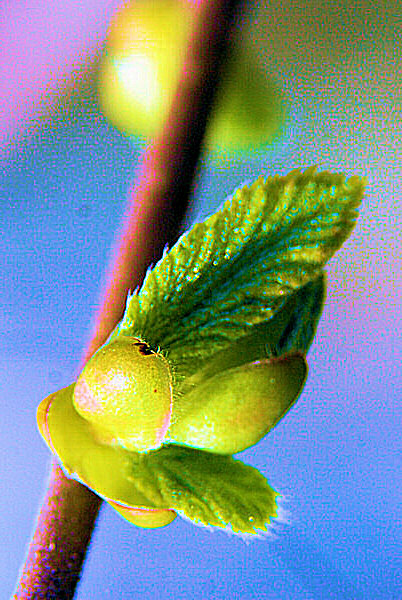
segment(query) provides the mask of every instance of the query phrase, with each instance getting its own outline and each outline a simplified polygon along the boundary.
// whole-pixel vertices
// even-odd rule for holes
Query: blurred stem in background
[[[123,226],[112,257],[92,338],[84,354],[84,363],[103,344],[123,315],[128,291],[140,285],[148,265],[159,259],[166,244],[172,244],[178,237],[181,223],[186,211],[197,166],[209,112],[212,105],[231,37],[229,33],[241,4],[239,0],[202,0],[197,4],[195,22],[176,95],[165,125],[149,146],[144,157],[138,182],[133,188]],[[53,463],[47,490],[14,596],[15,599],[51,599],[66,600],[73,597],[101,502],[100,498],[76,481],[67,479],[58,465]]]

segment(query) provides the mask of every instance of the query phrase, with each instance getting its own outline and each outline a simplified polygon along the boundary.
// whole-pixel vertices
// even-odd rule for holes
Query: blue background
[[[102,508],[76,599],[181,598],[300,600],[339,599],[389,600],[401,598],[401,468],[400,211],[401,68],[396,29],[402,14],[392,2],[386,10],[365,1],[354,6],[332,9],[310,1],[299,8],[278,2],[272,5],[273,18],[265,33],[272,41],[266,52],[268,74],[275,78],[286,99],[286,119],[281,136],[263,153],[238,159],[204,157],[188,222],[211,212],[240,182],[317,163],[319,168],[367,176],[369,185],[358,225],[347,243],[328,265],[328,299],[309,358],[310,376],[296,408],[257,446],[241,454],[244,461],[260,469],[274,488],[283,493],[284,520],[275,526],[271,538],[246,542],[222,532],[210,532],[180,519],[160,530],[141,530],[129,525],[106,506]],[[57,82],[102,35],[115,2],[47,2],[30,0],[17,7],[5,4],[1,13],[1,36],[7,51],[1,59],[3,108],[0,189],[0,388],[1,392],[0,463],[0,593],[7,598],[12,592],[45,487],[50,455],[35,427],[35,409],[41,398],[72,381],[89,335],[109,252],[144,148],[123,138],[106,123],[82,116],[57,128],[32,131],[32,117],[39,96]],[[40,44],[48,30],[48,44]]]

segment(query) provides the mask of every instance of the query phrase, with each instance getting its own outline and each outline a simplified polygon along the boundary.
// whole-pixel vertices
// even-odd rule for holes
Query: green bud
[[[151,350],[146,343],[134,337],[121,337],[104,346],[88,361],[76,383],[73,401],[77,412],[92,425],[94,433],[99,441],[113,445],[118,445],[128,450],[142,452],[155,449],[161,446],[170,422],[172,410],[172,384],[169,366],[166,360],[162,355]]]
[[[257,443],[279,421],[295,402],[302,390],[307,374],[307,363],[300,353],[279,358],[262,360],[226,370],[208,379],[177,400],[168,436],[170,442],[191,446],[203,450],[225,454],[235,454]]]

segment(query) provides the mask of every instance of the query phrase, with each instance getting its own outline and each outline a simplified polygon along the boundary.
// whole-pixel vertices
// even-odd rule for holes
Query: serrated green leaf
[[[277,516],[276,499],[278,495],[269,485],[267,481],[259,471],[243,463],[228,456],[217,455],[186,447],[166,446],[160,450],[147,455],[147,465],[154,475],[164,503],[196,523],[204,525],[231,529],[234,533],[243,533],[254,534],[266,531],[271,519]],[[133,474],[136,479],[136,465],[133,465]]]
[[[183,376],[191,375],[217,353],[243,337],[253,333],[253,328],[268,321],[283,307],[287,296],[321,275],[322,268],[349,235],[354,226],[357,214],[356,209],[362,197],[365,182],[354,176],[347,181],[343,175],[319,173],[313,168],[301,173],[298,169],[286,176],[257,180],[252,186],[239,189],[223,206],[221,210],[206,220],[190,229],[147,275],[141,290],[130,297],[124,319],[114,335],[136,335],[167,351],[168,357],[179,375]],[[302,339],[290,341],[282,340],[278,348],[305,343]],[[305,323],[304,330],[314,329],[314,325]]]

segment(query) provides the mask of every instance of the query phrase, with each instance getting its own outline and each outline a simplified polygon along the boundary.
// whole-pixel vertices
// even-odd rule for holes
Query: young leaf
[[[223,206],[221,210],[188,231],[148,274],[141,289],[129,298],[125,317],[114,335],[134,335],[166,350],[170,361],[183,376],[194,373],[216,353],[242,337],[251,334],[254,327],[269,320],[282,307],[287,296],[321,275],[322,268],[349,235],[354,226],[357,214],[356,209],[362,198],[364,183],[358,176],[346,180],[344,176],[318,172],[312,167],[303,173],[297,170],[284,177],[259,178],[252,186],[239,189]]]
[[[266,531],[271,519],[277,516],[276,499],[279,495],[272,489],[259,471],[239,461],[227,456],[213,454],[194,449],[172,445],[147,455],[147,465],[152,471],[165,504],[197,523],[204,525],[231,529],[235,533],[246,533],[253,534]],[[136,466],[133,464],[133,474],[136,479]]]

